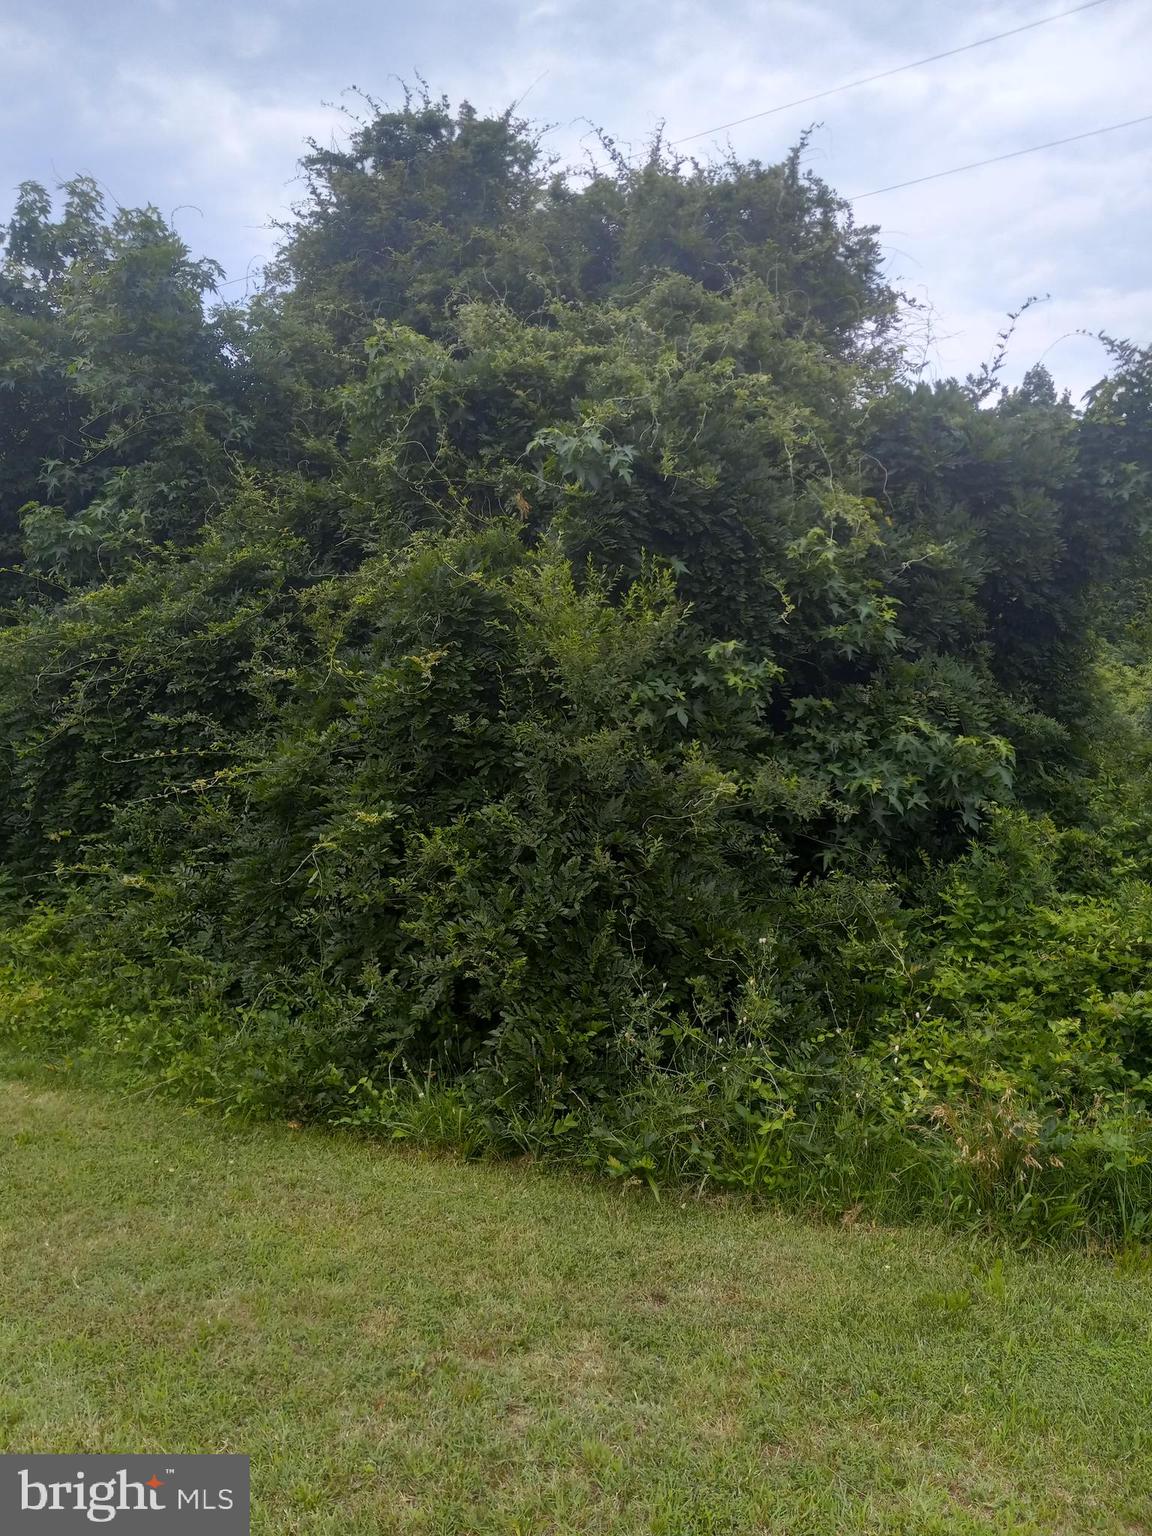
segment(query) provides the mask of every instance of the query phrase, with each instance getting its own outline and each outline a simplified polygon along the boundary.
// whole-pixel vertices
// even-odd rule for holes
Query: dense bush
[[[981,1215],[1003,1208],[1021,1227],[1136,1231],[1146,1214],[1144,1102],[1152,1060],[1146,717],[1140,662],[1152,445],[1148,354],[1113,342],[1114,371],[1077,410],[1040,369],[997,396],[994,374],[929,387],[906,376],[899,342],[905,302],[884,283],[874,234],[793,155],[779,166],[615,162],[581,186],[544,166],[524,124],[413,98],[398,112],[371,111],[341,152],[313,148],[304,163],[307,194],[262,292],[246,306],[204,307],[216,280],[151,209],[106,217],[94,183],[70,182],[59,218],[42,188],[21,189],[0,268],[0,543],[0,839],[11,912],[9,1025],[121,1063],[226,1108],[312,1114],[398,1134],[430,1134],[436,1115],[467,1144],[562,1154],[654,1183],[674,1176],[835,1201]]]

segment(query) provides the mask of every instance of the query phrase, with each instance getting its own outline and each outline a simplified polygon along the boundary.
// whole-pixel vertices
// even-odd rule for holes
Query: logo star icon
[[[163,1480],[158,1479],[154,1474],[147,1482],[146,1486],[156,1490],[163,1485]]]

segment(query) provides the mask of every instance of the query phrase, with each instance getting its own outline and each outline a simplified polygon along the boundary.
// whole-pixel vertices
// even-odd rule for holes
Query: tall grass
[[[297,1048],[276,1055],[265,1021],[207,1002],[149,993],[147,978],[117,976],[78,951],[44,945],[44,935],[26,932],[22,941],[11,936],[0,976],[0,1027],[10,1060],[49,1066],[76,1078],[110,1081],[129,1091],[188,1099],[232,1117],[307,1118],[359,1135],[472,1157],[521,1157],[642,1187],[655,1198],[718,1195],[742,1197],[840,1218],[896,1222],[924,1220],[1036,1242],[1139,1246],[1152,1240],[1152,1119],[1136,1101],[1117,1095],[1063,1115],[1038,1110],[1012,1089],[940,1102],[901,1102],[873,1061],[847,1052],[819,1063],[774,1062],[746,1049],[725,1054],[717,1048],[679,1071],[639,1071],[610,1095],[593,1099],[574,1092],[544,1108],[493,1092],[490,1082],[439,1083],[433,1073],[352,1079],[321,1060],[310,1061],[305,1027],[296,1026]]]

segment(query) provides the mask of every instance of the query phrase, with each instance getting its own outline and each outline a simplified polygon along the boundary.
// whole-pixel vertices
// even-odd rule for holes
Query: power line
[[[1005,39],[1104,4],[1109,0],[1086,0],[1086,2],[1065,10],[955,48],[907,63],[740,118],[670,141],[674,145],[679,145],[826,98],[839,93],[865,85]]]
[[[845,201],[854,202],[883,193],[902,189],[981,167],[1116,131],[1143,123],[1152,121],[1152,113],[1140,117],[1010,152],[894,184],[850,197]]]

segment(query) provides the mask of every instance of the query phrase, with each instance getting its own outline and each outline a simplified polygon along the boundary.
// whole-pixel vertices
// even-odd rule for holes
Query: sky
[[[631,0],[420,0],[99,0],[0,0],[0,219],[24,178],[54,184],[77,172],[91,173],[121,205],[153,203],[171,217],[195,254],[217,258],[227,271],[226,297],[242,296],[277,243],[269,224],[300,194],[295,165],[306,138],[340,142],[354,85],[387,104],[400,101],[403,81],[423,76],[433,91],[493,112],[519,101],[521,114],[549,127],[542,144],[564,164],[587,163],[595,123],[624,145],[641,149],[659,124],[672,141],[1065,10],[1076,0],[994,0],[969,6],[925,0]],[[1139,126],[858,201],[857,218],[878,225],[890,279],[928,306],[916,333],[916,360],[930,377],[965,374],[991,355],[1007,315],[1032,294],[1044,298],[1021,316],[1004,373],[1012,381],[1040,359],[1076,398],[1105,371],[1097,330],[1152,343],[1152,121]],[[806,163],[846,197],[1151,113],[1152,7],[1147,0],[1105,0],[1081,13],[857,89],[693,139],[683,149],[777,160],[814,123]]]

